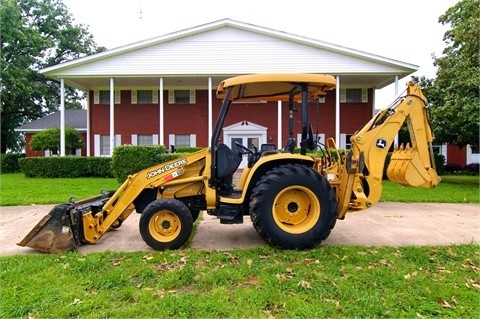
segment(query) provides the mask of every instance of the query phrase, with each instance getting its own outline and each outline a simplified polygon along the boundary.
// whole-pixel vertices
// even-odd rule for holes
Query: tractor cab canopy
[[[232,176],[238,167],[242,158],[242,154],[247,154],[247,147],[237,144],[232,146],[233,150],[221,142],[220,136],[227,114],[232,102],[265,101],[288,101],[290,113],[293,113],[293,102],[297,101],[302,103],[302,130],[301,155],[305,155],[307,149],[313,149],[317,146],[313,139],[313,133],[308,120],[308,102],[316,99],[320,96],[325,95],[327,90],[332,90],[337,86],[334,76],[319,74],[297,74],[279,73],[277,74],[256,74],[239,76],[227,79],[221,82],[217,89],[216,96],[223,101],[211,139],[212,155],[211,186],[217,186],[223,184],[223,180]],[[283,149],[292,153],[296,143],[293,137],[293,119],[291,116],[289,126],[289,137]]]
[[[256,74],[239,76],[227,79],[221,82],[218,87],[216,95],[218,99],[225,99],[229,90],[228,101],[260,101],[288,101],[292,99],[298,101],[302,101],[302,87],[306,87],[308,91],[307,100],[314,100],[320,96],[325,95],[327,90],[331,90],[335,88],[336,84],[335,78],[331,75],[315,74],[296,74],[280,73],[278,74]]]

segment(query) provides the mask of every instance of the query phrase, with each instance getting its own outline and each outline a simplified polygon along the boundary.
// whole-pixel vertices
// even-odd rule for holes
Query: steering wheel
[[[235,142],[235,144],[237,147],[239,153],[243,155],[244,154],[253,154],[253,152],[249,149],[241,144],[237,142]]]

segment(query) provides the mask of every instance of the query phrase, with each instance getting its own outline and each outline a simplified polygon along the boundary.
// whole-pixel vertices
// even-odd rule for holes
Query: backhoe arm
[[[435,170],[431,145],[433,138],[427,112],[426,99],[421,90],[419,85],[410,81],[407,85],[407,94],[403,97],[396,100],[392,106],[381,111],[361,129],[351,137],[353,157],[359,157],[363,151],[365,162],[365,168],[361,177],[363,188],[370,204],[374,204],[380,200],[382,189],[382,179],[386,156],[397,134],[405,121],[408,126],[412,145],[402,145],[394,150],[387,172],[387,176],[392,181],[407,186],[434,187],[441,181]]]

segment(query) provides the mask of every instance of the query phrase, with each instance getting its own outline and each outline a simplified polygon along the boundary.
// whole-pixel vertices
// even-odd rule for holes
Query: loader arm
[[[358,175],[362,187],[367,199],[367,206],[377,203],[380,199],[382,191],[382,180],[386,156],[397,134],[405,121],[407,123],[412,145],[402,145],[394,149],[388,169],[388,177],[391,181],[405,186],[422,187],[434,187],[441,181],[435,170],[432,147],[433,137],[428,117],[426,99],[417,83],[408,82],[406,95],[397,99],[390,107],[382,110],[378,113],[362,128],[351,137],[352,149],[352,158],[358,158],[363,153],[365,167]]]

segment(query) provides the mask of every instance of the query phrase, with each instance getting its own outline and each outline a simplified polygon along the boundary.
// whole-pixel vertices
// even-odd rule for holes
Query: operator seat
[[[242,160],[242,157],[240,153],[232,151],[228,146],[222,143],[223,144],[219,144],[216,150],[216,178],[224,178],[233,175],[238,168]]]

